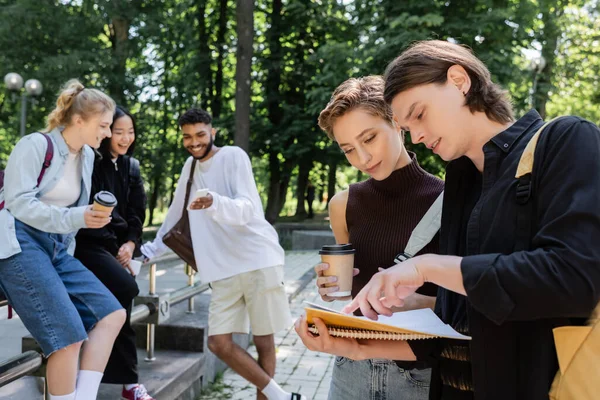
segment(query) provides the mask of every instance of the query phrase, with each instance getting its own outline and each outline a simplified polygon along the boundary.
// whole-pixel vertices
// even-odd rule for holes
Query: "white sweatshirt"
[[[212,206],[203,210],[188,210],[194,252],[200,280],[204,282],[211,282],[253,270],[284,264],[284,251],[279,244],[276,230],[265,220],[262,206],[255,182],[249,157],[241,148],[233,146],[224,146],[213,157],[204,162],[197,162],[187,207],[193,201],[196,190],[207,187],[214,200]],[[144,255],[151,258],[161,255],[169,248],[161,241],[163,237],[181,218],[187,182],[193,158],[189,157],[184,166],[175,193],[173,202],[169,208],[166,218],[159,230],[154,241],[144,244],[141,249]]]

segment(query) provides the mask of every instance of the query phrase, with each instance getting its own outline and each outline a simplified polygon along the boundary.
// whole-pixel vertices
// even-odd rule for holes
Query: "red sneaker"
[[[138,384],[129,390],[123,388],[122,393],[122,400],[156,400],[150,396],[147,391],[143,384]]]

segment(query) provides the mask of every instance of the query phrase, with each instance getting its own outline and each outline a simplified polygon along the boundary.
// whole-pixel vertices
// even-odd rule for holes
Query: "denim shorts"
[[[67,253],[70,236],[43,232],[15,219],[16,236],[22,251],[6,259],[0,259],[0,287],[26,327],[42,348],[43,353],[47,356],[60,349],[87,339],[87,334],[102,318],[123,308],[114,296],[83,264]]]
[[[427,400],[429,396],[429,389],[431,374],[431,369],[416,369],[408,370],[400,368],[394,361],[378,359],[355,361],[342,357],[336,357],[328,399],[335,400]]]

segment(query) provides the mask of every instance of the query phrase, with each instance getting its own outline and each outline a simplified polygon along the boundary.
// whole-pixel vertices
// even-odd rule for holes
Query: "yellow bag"
[[[552,384],[549,395],[551,400],[587,400],[600,399],[600,304],[594,311],[587,326],[566,326],[553,329],[555,344],[559,365],[559,369]],[[540,135],[543,129],[554,120],[544,124],[532,138],[524,150],[517,168],[516,178],[520,179],[527,174],[531,174],[533,167],[535,149]]]
[[[588,326],[566,326],[553,329],[555,343],[559,364],[559,370],[556,375],[550,391],[550,400],[591,400],[600,398],[600,305],[595,310]]]

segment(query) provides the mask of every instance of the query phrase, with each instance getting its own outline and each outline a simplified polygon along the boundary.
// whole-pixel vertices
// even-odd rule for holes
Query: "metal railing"
[[[139,296],[143,303],[132,308],[131,323],[141,322],[147,319],[147,332],[146,349],[147,355],[144,361],[149,362],[155,361],[155,350],[156,326],[167,321],[170,317],[170,311],[171,307],[188,299],[188,308],[187,313],[194,313],[194,297],[205,291],[209,288],[208,284],[195,283],[194,280],[195,273],[189,265],[185,264],[185,271],[188,276],[188,286],[179,289],[173,292],[161,295],[156,295],[156,262],[150,265],[149,276],[149,292],[147,296]]]
[[[42,364],[43,359],[41,354],[35,351],[31,350],[6,360],[0,363],[0,388],[12,382],[37,370]]]
[[[194,313],[194,297],[209,289],[208,284],[194,283],[195,272],[188,264],[183,265],[188,276],[187,285],[170,293],[160,295],[156,294],[156,261],[150,265],[149,276],[149,292],[147,296],[137,296],[142,302],[131,309],[131,324],[147,321],[147,334],[146,361],[151,362],[155,360],[155,344],[156,326],[167,321],[170,317],[170,308],[188,299],[188,308],[187,313]],[[43,357],[38,351],[30,350],[0,363],[0,388],[22,377],[33,373],[39,369],[43,362]],[[7,300],[0,300],[0,307],[9,305]]]

